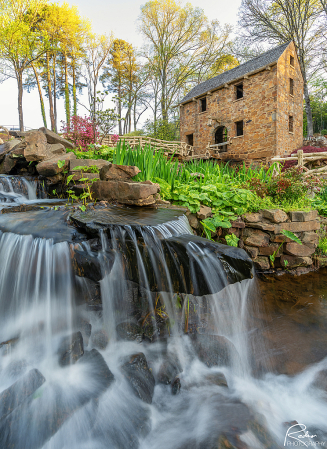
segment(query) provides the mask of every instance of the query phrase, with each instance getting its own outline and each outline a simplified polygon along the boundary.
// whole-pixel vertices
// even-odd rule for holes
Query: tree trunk
[[[57,132],[57,104],[56,85],[56,53],[54,53],[53,58],[53,96],[54,114],[54,122],[55,132]]]
[[[67,55],[65,51],[63,55],[64,59],[64,63],[65,91],[65,106],[66,118],[66,122],[70,127],[70,102],[69,95],[68,76],[67,57]]]
[[[313,136],[313,123],[312,112],[309,94],[307,82],[304,82],[304,94],[305,104],[305,108],[307,119],[307,135],[309,136]]]
[[[47,88],[49,100],[50,117],[51,127],[52,130],[55,131],[55,122],[53,106],[52,93],[51,83],[51,79],[49,63],[49,54],[47,51],[46,55],[46,59],[47,79]]]
[[[24,131],[23,112],[22,100],[23,98],[23,75],[22,71],[21,71],[16,72],[16,73],[18,88],[18,105],[19,123],[20,131]]]
[[[121,83],[119,79],[118,90],[118,105],[119,129],[119,135],[122,135],[121,114],[122,114],[121,97]]]
[[[75,64],[75,60],[73,57],[72,62],[72,66],[73,84],[73,115],[76,116],[77,116],[77,105],[76,88],[76,77]]]
[[[44,126],[47,128],[47,123],[45,110],[43,96],[38,74],[35,67],[33,63],[31,65],[33,69],[35,77],[37,84],[40,102],[41,112]]]

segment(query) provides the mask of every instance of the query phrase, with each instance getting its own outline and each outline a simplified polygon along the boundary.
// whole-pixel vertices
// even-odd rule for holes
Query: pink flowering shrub
[[[120,139],[120,138],[118,134],[115,134],[111,135],[111,142],[115,145],[117,144]]]
[[[90,117],[72,116],[70,125],[63,123],[62,121],[62,126],[61,131],[64,137],[69,140],[73,142],[76,147],[81,147],[85,151],[87,151],[87,147],[88,145],[96,143],[99,136],[99,133],[97,128],[92,121]]]

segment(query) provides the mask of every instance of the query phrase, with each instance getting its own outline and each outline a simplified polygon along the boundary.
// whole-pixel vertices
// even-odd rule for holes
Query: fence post
[[[303,165],[303,150],[299,150],[297,151],[298,161],[298,165],[299,167],[303,167],[304,163]]]

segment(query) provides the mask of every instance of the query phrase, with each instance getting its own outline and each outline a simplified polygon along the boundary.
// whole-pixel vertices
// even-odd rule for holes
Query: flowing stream
[[[327,377],[327,357],[311,364],[295,375],[282,374],[271,368],[270,354],[264,342],[265,321],[260,319],[262,301],[257,280],[253,278],[231,283],[235,270],[226,260],[217,258],[207,245],[192,237],[185,216],[165,224],[139,227],[112,225],[107,233],[100,230],[100,238],[79,243],[55,242],[49,239],[5,232],[0,235],[0,449],[171,449],[276,448],[296,442],[298,446],[327,446],[327,390],[323,390]],[[102,277],[96,282],[77,275],[72,262],[74,252],[98,261]],[[301,439],[285,438],[288,428],[298,423],[305,425],[311,434]],[[92,298],[99,286],[102,306],[94,306],[84,297]],[[3,190],[10,193],[2,180]],[[29,192],[24,198],[34,199]]]

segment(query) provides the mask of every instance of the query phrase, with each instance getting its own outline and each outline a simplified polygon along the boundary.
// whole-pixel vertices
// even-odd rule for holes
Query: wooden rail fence
[[[321,160],[327,160],[327,152],[323,152],[303,153],[303,150],[298,150],[297,155],[286,157],[275,157],[270,160],[273,162],[280,162],[293,161],[297,161],[297,167],[303,167],[306,171],[305,176],[327,173],[327,165],[323,167],[319,168],[312,169],[308,169],[305,165],[311,162]]]
[[[168,141],[142,136],[119,136],[119,140],[124,140],[132,149],[139,146],[141,147],[145,145],[151,145],[151,147],[157,150],[161,149],[172,154],[174,153],[186,157],[195,158],[193,146],[181,141]],[[111,136],[109,136],[103,139],[102,143],[110,146],[114,146],[114,141]]]

